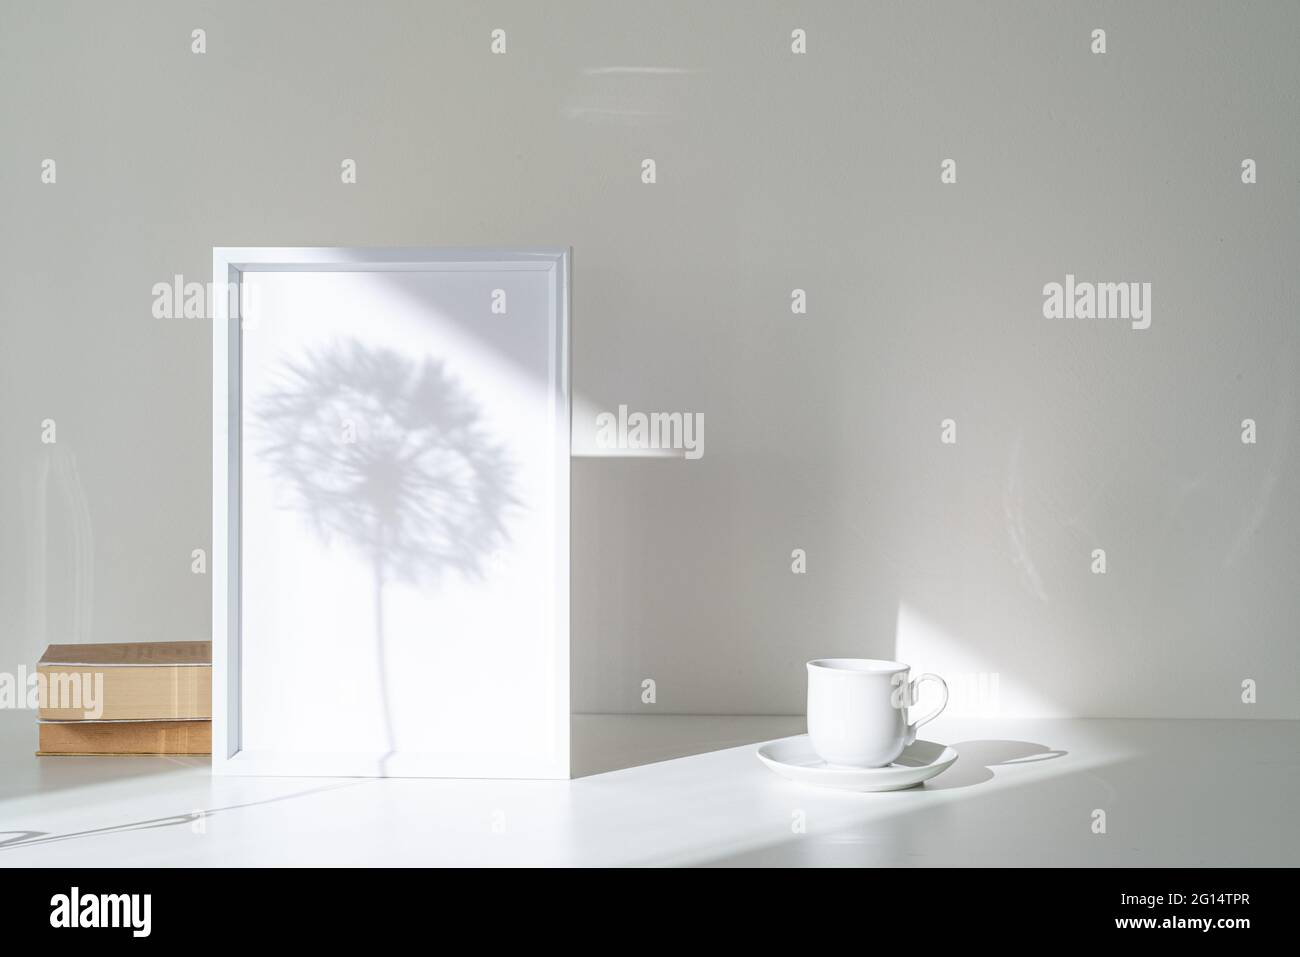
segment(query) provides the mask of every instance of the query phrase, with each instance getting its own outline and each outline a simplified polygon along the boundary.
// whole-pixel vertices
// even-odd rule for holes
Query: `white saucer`
[[[893,764],[878,768],[852,768],[829,765],[814,752],[808,734],[766,742],[758,746],[756,753],[759,760],[776,773],[792,781],[831,788],[864,792],[890,791],[912,787],[939,774],[957,760],[959,754],[953,747],[919,739],[906,749]]]

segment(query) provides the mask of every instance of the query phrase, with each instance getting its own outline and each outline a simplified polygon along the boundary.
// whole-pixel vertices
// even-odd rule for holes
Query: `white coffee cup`
[[[915,741],[918,728],[938,716],[948,702],[948,688],[941,677],[927,673],[909,682],[909,665],[896,661],[850,658],[826,658],[808,661],[807,725],[813,749],[827,764],[858,768],[887,766],[897,759],[906,747]],[[918,687],[926,680],[937,682],[942,690],[942,700],[934,711],[918,720],[908,724],[907,709],[916,702]]]

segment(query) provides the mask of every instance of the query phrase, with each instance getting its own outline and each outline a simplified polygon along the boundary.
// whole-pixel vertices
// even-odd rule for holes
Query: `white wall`
[[[205,320],[153,319],[151,286],[176,274],[205,282],[213,245],[573,245],[574,383],[585,409],[699,410],[707,422],[702,460],[575,459],[573,473],[574,710],[641,710],[641,679],[657,680],[657,711],[801,712],[805,658],[837,654],[897,655],[975,686],[995,673],[1002,713],[1300,718],[1298,429],[1300,208],[1299,7],[1290,3],[1011,4],[921,3],[160,3],[5,3],[0,9],[0,254],[9,272],[0,292],[0,671],[32,663],[47,642],[206,637],[209,580],[191,573],[191,549],[209,547],[209,332]],[[1042,288],[1065,277],[1153,283],[1152,327],[1042,317]],[[808,290],[808,317],[789,314],[794,287]],[[489,53],[489,30],[507,30],[507,55]],[[790,551],[807,549],[808,574],[790,574]],[[941,419],[957,420],[957,445],[939,443]],[[808,54],[790,54],[793,28],[808,30]],[[1088,51],[1092,28],[1107,29],[1107,54]],[[1258,161],[1258,184],[1240,183],[1242,158]],[[939,184],[943,158],[957,160],[957,184]],[[358,161],[358,184],[340,183],[342,159]],[[1258,421],[1258,444],[1240,443],[1244,417]],[[207,30],[207,54],[191,54],[191,29]],[[1108,574],[1091,574],[1092,549],[1106,549]],[[658,161],[658,184],[639,181],[645,157]],[[1245,678],[1258,681],[1258,704],[1240,703]],[[40,183],[43,159],[57,160],[57,184]],[[57,444],[41,444],[42,420],[57,421]]]

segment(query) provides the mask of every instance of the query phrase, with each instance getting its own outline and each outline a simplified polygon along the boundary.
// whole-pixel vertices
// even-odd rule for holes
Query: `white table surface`
[[[1300,721],[938,719],[921,736],[957,746],[962,757],[946,772],[920,788],[895,793],[859,794],[821,790],[784,781],[757,762],[752,743],[802,731],[802,717],[574,716],[575,773],[586,775],[567,782],[211,777],[203,759],[33,757],[34,717],[26,711],[0,714],[0,866],[353,865],[1081,865],[1300,865],[1300,828],[1294,823],[1300,786]],[[1092,833],[1093,810],[1105,810],[1107,833]]]

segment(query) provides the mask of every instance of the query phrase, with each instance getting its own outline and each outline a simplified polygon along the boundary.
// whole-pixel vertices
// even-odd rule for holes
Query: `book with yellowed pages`
[[[211,753],[211,720],[183,720],[179,721],[42,721],[38,724],[39,732],[38,756],[55,755],[206,755]]]
[[[204,641],[50,645],[36,666],[42,691],[38,716],[41,721],[134,721],[163,722],[194,720],[211,721],[211,642]]]

